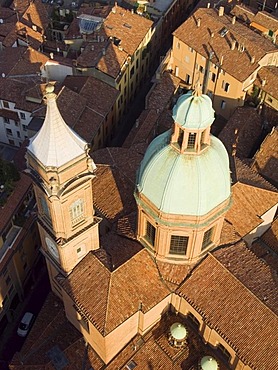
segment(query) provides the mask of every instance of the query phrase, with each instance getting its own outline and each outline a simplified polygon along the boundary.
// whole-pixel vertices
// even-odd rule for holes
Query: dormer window
[[[189,133],[187,145],[187,149],[194,149],[195,147],[196,138],[197,134],[195,133]]]

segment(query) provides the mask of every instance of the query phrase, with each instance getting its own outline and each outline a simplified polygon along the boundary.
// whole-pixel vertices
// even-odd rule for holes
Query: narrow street
[[[23,345],[26,338],[19,337],[17,334],[17,328],[25,312],[31,312],[35,314],[35,317],[37,317],[45,300],[47,295],[50,291],[50,285],[47,272],[46,267],[44,266],[35,285],[31,287],[30,291],[26,296],[23,302],[20,303],[14,312],[16,319],[12,322],[8,324],[4,332],[1,336],[0,347],[0,369],[2,370],[8,369],[8,363],[12,358],[15,353],[20,350]]]

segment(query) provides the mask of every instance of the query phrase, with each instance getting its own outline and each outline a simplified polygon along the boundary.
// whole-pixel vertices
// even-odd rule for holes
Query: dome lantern
[[[168,339],[170,345],[177,348],[182,347],[185,345],[187,336],[187,330],[185,327],[185,326],[178,322],[175,323],[171,325],[169,334]]]
[[[214,120],[214,112],[211,100],[207,95],[202,95],[198,89],[181,96],[177,102],[173,109],[174,129],[171,139],[171,143],[174,148],[182,153],[187,152],[192,154],[199,153],[207,147],[210,143],[210,127]]]

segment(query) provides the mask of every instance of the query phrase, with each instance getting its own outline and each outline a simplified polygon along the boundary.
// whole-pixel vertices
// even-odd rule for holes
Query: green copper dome
[[[201,360],[200,364],[201,368],[201,370],[217,370],[218,368],[218,364],[216,360],[212,357],[210,356],[204,356]]]
[[[191,216],[204,216],[230,197],[230,182],[229,159],[225,148],[221,141],[210,134],[210,143],[202,151],[198,152],[181,151],[171,144],[171,137],[172,131],[170,130],[155,138],[149,146],[141,163],[138,174],[137,185],[138,192],[143,195],[155,205],[157,209],[167,214]],[[183,96],[179,99],[174,111],[174,119],[180,119],[180,122],[187,122],[190,117],[190,125],[198,126],[197,118],[203,120],[199,125],[201,131],[213,121],[214,112],[211,103],[210,98],[206,96],[194,96],[190,93]],[[194,99],[198,99],[199,108],[196,110]]]
[[[189,91],[187,94],[181,96],[178,100],[176,104],[173,109],[173,120],[181,126],[186,128],[197,129],[205,129],[213,123],[214,119],[214,111],[212,107],[212,102],[210,98],[206,95],[198,95]]]
[[[181,154],[170,145],[170,141],[171,133],[168,131],[158,137],[152,142],[147,150],[140,167],[137,187],[139,192],[143,194],[160,210],[165,213],[181,215],[194,215],[201,216],[206,214],[230,197],[230,177],[228,156],[225,148],[219,139],[211,136],[211,145],[204,151],[197,155],[185,153]],[[169,143],[165,145],[165,140]]]
[[[185,327],[180,323],[175,323],[171,325],[170,329],[170,333],[173,338],[177,340],[183,340],[185,339],[187,335],[187,331]]]

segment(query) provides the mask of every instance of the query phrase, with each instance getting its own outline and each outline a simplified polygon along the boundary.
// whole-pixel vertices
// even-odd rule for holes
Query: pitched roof
[[[274,98],[278,100],[278,67],[276,66],[266,66],[261,68],[258,72],[255,84],[257,86],[270,95]],[[267,100],[264,102],[268,103]]]
[[[260,174],[270,181],[278,188],[278,170],[277,172],[278,164],[278,148],[277,144],[278,140],[278,128],[273,128],[270,134],[268,134],[262,144],[261,144],[260,148],[254,157],[254,161],[252,165],[252,168],[257,170]]]
[[[160,276],[155,264],[149,254],[146,250],[142,250],[115,270],[111,272],[99,261],[93,253],[89,253],[74,269],[72,273],[65,279],[61,277],[59,279],[60,284],[70,296],[79,309],[83,312],[103,335],[106,335],[133,315],[141,308],[143,312],[147,312],[158,303],[169,295],[169,291],[160,278]],[[126,239],[126,243],[132,242]]]
[[[114,221],[125,214],[128,214],[137,208],[133,194],[135,184],[127,180],[123,173],[119,169],[104,165],[97,165],[97,170],[95,173],[96,176],[93,181],[94,206],[110,221]]]
[[[199,266],[197,266],[191,275],[181,286],[177,291],[179,295],[185,298],[202,316],[204,321],[229,343],[233,349],[235,349],[239,357],[244,363],[248,364],[255,369],[264,369],[275,370],[278,366],[278,333],[276,329],[278,324],[278,317],[260,300],[231,272],[224,267],[223,264],[210,254],[205,259]],[[240,260],[240,254],[236,257]],[[244,264],[241,265],[244,270]]]
[[[252,27],[252,23],[255,23],[264,27],[268,30],[273,30],[271,31],[276,32],[278,29],[278,20],[268,12],[264,11],[258,11],[253,19],[251,23],[251,27]]]
[[[238,182],[232,186],[232,196],[233,202],[232,206],[228,211],[225,217],[226,220],[232,224],[237,232],[243,237],[260,225],[264,220],[260,217],[263,215],[270,209],[275,206],[278,200],[278,193],[259,188]]]
[[[250,291],[277,315],[278,315],[278,299],[277,276],[273,269],[261,260],[249,249],[248,249],[243,241],[240,241],[232,246],[225,248],[220,248],[212,253],[214,257]]]
[[[211,61],[218,65],[223,57],[223,61],[221,68],[239,81],[245,81],[258,67],[258,63],[264,55],[270,52],[275,52],[278,48],[271,42],[242,24],[238,22],[232,23],[231,17],[225,15],[219,16],[216,9],[199,8],[172,34],[177,38],[191,47],[207,59],[208,57],[208,52],[213,49],[214,55]],[[231,51],[231,42],[236,39],[238,45],[244,45],[245,51],[241,52],[236,48]],[[225,28],[229,31],[224,37],[221,37],[221,31]],[[200,19],[200,27],[197,27],[197,19]],[[255,63],[251,63],[251,57],[255,57]],[[212,32],[214,36],[211,37]]]
[[[238,181],[241,183],[245,183],[245,184],[271,191],[276,191],[276,188],[263,178],[255,169],[250,167],[249,164],[245,163],[237,157],[233,157],[235,165],[235,170],[236,174],[235,175],[236,181],[234,182]]]
[[[153,23],[152,21],[138,15],[117,5],[116,4],[105,19],[101,28],[98,32],[98,37],[94,40],[94,36],[87,35],[87,40],[90,41],[83,44],[84,49],[80,56],[77,59],[77,64],[82,67],[93,67],[97,68],[104,73],[116,79],[118,75],[128,57],[133,55],[151,27]],[[79,34],[79,31],[76,26],[74,32]],[[92,44],[92,40],[96,41]]]
[[[26,175],[23,173],[21,173],[19,182],[17,181],[14,189],[10,196],[8,198],[6,202],[3,207],[0,207],[0,234],[3,232],[4,228],[8,225],[16,211],[21,205],[22,202],[31,188],[32,182],[30,178]]]
[[[230,156],[235,148],[236,150],[236,155],[240,158],[248,158],[253,151],[262,133],[263,129],[261,122],[261,116],[255,108],[247,107],[238,107],[234,112],[223,129],[219,135],[219,139],[223,142]]]
[[[34,75],[36,76],[40,74],[42,68],[49,58],[45,55],[41,53],[30,47],[24,47],[7,47],[2,50],[1,54],[0,65],[0,69],[1,73],[5,73],[6,76],[13,77],[25,75]]]
[[[99,128],[105,120],[107,116],[111,111],[116,102],[119,92],[119,91],[103,82],[91,76],[85,77],[79,81],[79,77],[71,76],[65,79],[64,86],[59,93],[57,100],[57,103],[62,116],[69,126],[73,128],[82,138],[90,143],[96,134]]]
[[[28,91],[33,87],[37,85],[38,82],[40,82],[40,78],[35,78],[33,79],[29,77],[28,79],[22,78],[18,79],[14,78],[0,78],[0,99],[10,102],[15,103],[15,108],[30,112],[36,110],[39,106],[38,104],[26,100],[26,96],[28,95]]]

